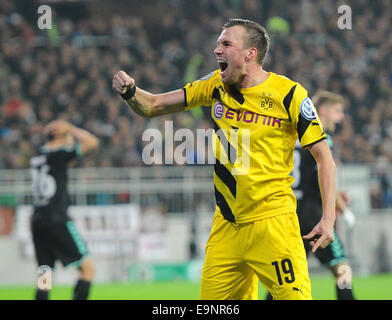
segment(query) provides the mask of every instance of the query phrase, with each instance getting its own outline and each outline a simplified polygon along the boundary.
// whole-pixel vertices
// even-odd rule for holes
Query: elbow
[[[334,177],[333,178],[336,182],[337,176],[337,168],[335,163],[333,159],[331,159],[331,161],[327,164],[329,165],[325,165],[326,171],[330,177]]]
[[[148,118],[146,119],[153,118],[156,116],[152,110],[147,111],[149,112],[146,111],[140,114],[143,118]]]
[[[331,169],[336,176],[337,169],[335,161],[332,159],[331,162]]]
[[[84,145],[84,152],[82,153],[87,153],[92,151],[98,148],[99,146],[99,140],[98,138],[94,136],[95,137],[91,137],[89,141]]]
[[[92,142],[92,149],[97,149],[99,146],[100,142],[98,138],[96,137],[95,136]]]
[[[164,105],[162,100],[159,95],[153,95],[151,98],[150,104],[150,108],[148,108],[148,111],[144,113],[144,117],[147,118],[153,118],[161,114],[161,110],[165,109],[164,108]]]
[[[335,162],[332,157],[329,158],[319,159],[319,161],[317,161],[318,169],[321,172],[323,172],[332,177],[336,177],[337,169]]]
[[[323,165],[328,171],[329,173],[330,171],[331,175],[335,176],[337,171],[337,167],[335,162],[332,157],[331,157],[330,161],[324,163]]]
[[[133,107],[131,106],[133,111],[138,115],[144,118],[152,118],[158,115],[156,111],[157,110],[159,109],[159,105],[155,103],[152,103],[147,106],[149,107],[143,107],[137,106],[139,107]]]

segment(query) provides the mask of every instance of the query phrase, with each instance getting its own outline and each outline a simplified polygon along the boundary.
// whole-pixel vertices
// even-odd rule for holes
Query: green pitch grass
[[[184,281],[172,281],[170,282],[135,283],[93,284],[90,296],[91,300],[199,300],[199,283],[195,283]],[[362,300],[392,300],[392,274],[381,274],[364,277],[354,277],[353,284],[353,289],[357,299]],[[311,276],[313,298],[316,300],[335,300],[335,286],[331,276]],[[31,300],[34,295],[34,288],[14,286],[15,287],[0,287],[0,300]],[[51,299],[58,300],[68,300],[72,295],[73,288],[68,286],[54,286],[50,294]],[[264,288],[260,285],[259,294],[260,299],[264,299],[266,292]]]

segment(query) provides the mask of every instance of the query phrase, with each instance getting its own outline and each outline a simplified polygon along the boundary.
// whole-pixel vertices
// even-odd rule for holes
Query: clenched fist
[[[120,94],[124,94],[127,90],[129,88],[133,87],[135,84],[135,80],[128,75],[128,74],[123,71],[120,71],[115,74],[113,78],[113,82],[112,86],[115,91]]]

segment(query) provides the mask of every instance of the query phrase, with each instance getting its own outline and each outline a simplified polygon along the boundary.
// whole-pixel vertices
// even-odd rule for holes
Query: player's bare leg
[[[353,293],[352,286],[352,273],[350,265],[346,262],[342,262],[330,268],[330,269],[334,276],[336,281],[337,300],[355,300]]]

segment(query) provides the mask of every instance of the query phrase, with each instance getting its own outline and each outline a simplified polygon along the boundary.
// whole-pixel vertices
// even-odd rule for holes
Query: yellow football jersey
[[[184,86],[186,109],[203,106],[211,106],[211,115],[215,126],[214,153],[216,160],[214,167],[214,181],[216,201],[216,212],[222,214],[225,219],[235,223],[246,223],[288,212],[296,212],[296,200],[291,187],[294,179],[289,175],[293,168],[293,152],[297,138],[304,148],[326,138],[316,111],[307,92],[300,84],[280,75],[270,72],[266,81],[254,87],[237,89],[233,86],[225,86],[221,80],[219,69],[204,77]]]

